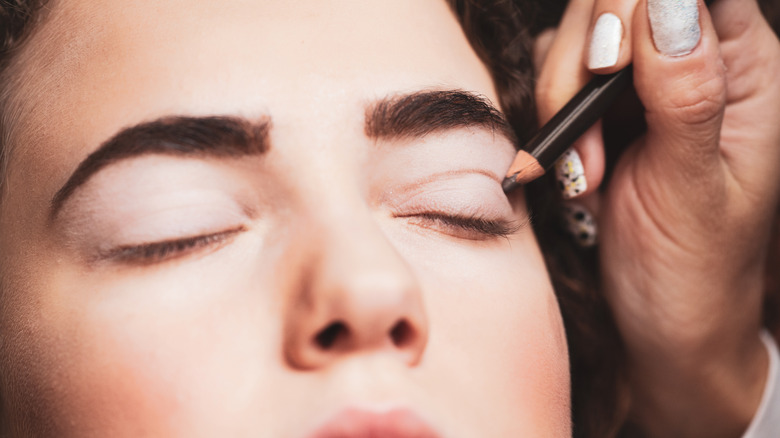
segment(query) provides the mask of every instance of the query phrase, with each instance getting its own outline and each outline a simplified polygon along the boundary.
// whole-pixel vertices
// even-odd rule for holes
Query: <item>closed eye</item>
[[[155,264],[202,252],[215,250],[227,243],[237,234],[247,229],[243,226],[232,229],[208,234],[164,241],[122,246],[108,250],[98,256],[98,260],[133,265],[146,265]]]
[[[478,216],[452,215],[435,212],[424,212],[421,213],[397,215],[394,217],[403,218],[408,218],[410,222],[423,227],[433,229],[457,237],[472,240],[485,240],[497,237],[507,237],[522,228],[522,224],[514,220],[498,219],[489,219]]]

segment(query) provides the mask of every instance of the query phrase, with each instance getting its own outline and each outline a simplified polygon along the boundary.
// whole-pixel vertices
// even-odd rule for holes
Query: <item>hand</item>
[[[685,19],[698,10],[699,17],[677,31],[667,26],[662,7],[649,17],[648,7],[666,3],[660,0],[571,0],[541,69],[537,93],[541,120],[546,121],[586,82],[591,73],[612,73],[633,62],[635,87],[643,108],[647,131],[629,145],[616,164],[607,187],[597,191],[604,174],[604,150],[600,126],[593,128],[575,144],[588,185],[579,187],[585,203],[598,209],[604,291],[626,344],[633,401],[632,417],[648,436],[740,436],[756,411],[766,376],[767,357],[759,339],[765,256],[780,186],[780,86],[780,44],[761,15],[756,0],[717,0],[708,12],[702,2],[673,12],[674,18]],[[602,37],[594,47],[588,47],[597,21]]]

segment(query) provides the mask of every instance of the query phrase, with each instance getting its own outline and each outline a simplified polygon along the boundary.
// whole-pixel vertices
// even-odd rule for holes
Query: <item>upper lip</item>
[[[442,438],[431,427],[412,411],[402,409],[398,409],[382,412],[374,412],[355,409],[347,409],[337,414],[315,431],[309,438],[372,438],[376,437],[389,438]]]

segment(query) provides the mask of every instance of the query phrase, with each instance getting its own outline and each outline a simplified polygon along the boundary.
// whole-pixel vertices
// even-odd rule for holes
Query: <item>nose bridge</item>
[[[348,355],[381,351],[394,354],[407,364],[417,364],[427,341],[427,323],[420,289],[412,270],[384,234],[367,209],[351,209],[349,218],[332,212],[318,216],[307,228],[308,249],[303,257],[301,275],[306,275],[307,281],[296,282],[298,290],[291,291],[285,334],[285,356],[290,364],[297,368],[315,368],[327,365]]]
[[[378,347],[388,341],[387,332],[399,321],[413,317],[419,307],[420,294],[414,277],[410,268],[380,232],[353,229],[348,231],[353,237],[344,236],[328,243],[328,253],[322,260],[321,282],[315,292],[319,294],[325,311],[330,319],[342,320],[353,334],[349,343],[352,347]]]

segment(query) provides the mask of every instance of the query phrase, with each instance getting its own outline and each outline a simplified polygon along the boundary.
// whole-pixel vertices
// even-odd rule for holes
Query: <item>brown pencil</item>
[[[578,138],[600,118],[624,89],[632,77],[631,65],[613,74],[596,76],[555,115],[517,154],[502,184],[504,191],[508,192],[541,176],[565,153]]]

